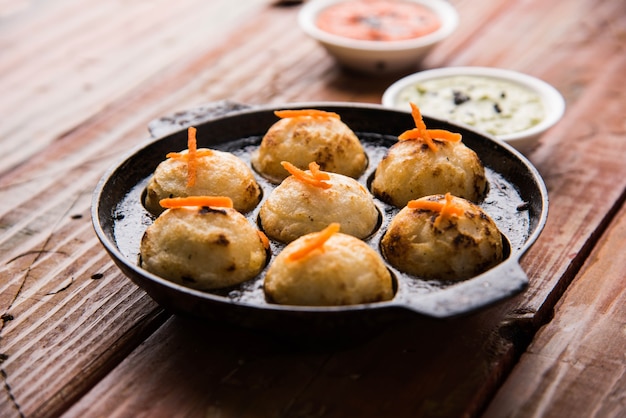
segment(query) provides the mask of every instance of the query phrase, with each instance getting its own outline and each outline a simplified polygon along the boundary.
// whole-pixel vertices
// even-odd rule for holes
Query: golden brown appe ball
[[[333,232],[329,233],[331,226],[323,231],[309,234],[298,239],[287,245],[271,264],[264,280],[264,291],[269,300],[277,304],[307,306],[336,306],[378,302],[393,299],[393,285],[391,275],[380,255],[364,242],[350,235]],[[336,232],[340,227],[336,224]]]
[[[363,173],[367,165],[367,156],[358,138],[350,128],[335,113],[308,109],[310,110],[276,111],[281,119],[271,126],[263,137],[260,147],[253,156],[252,165],[260,173],[269,180],[275,183],[279,183],[290,174],[281,165],[281,161],[288,161],[301,169],[306,169],[310,162],[317,162],[322,170],[342,174],[350,177],[357,178]]]
[[[416,127],[398,136],[399,142],[393,145],[377,167],[371,186],[373,193],[382,200],[401,208],[405,206],[408,201],[428,195],[450,193],[477,203],[483,199],[488,190],[484,167],[477,154],[462,143],[460,134],[440,129],[427,129],[419,109],[414,103],[410,103],[413,117]]]
[[[365,187],[352,178],[340,174],[323,172],[327,179],[320,182],[328,187],[323,187],[303,181],[300,175],[312,177],[311,170],[301,171],[291,165],[290,170],[297,170],[273,190],[261,207],[259,217],[262,228],[268,236],[282,242],[290,242],[305,234],[321,230],[333,222],[340,223],[342,232],[363,239],[370,235],[378,225],[379,219],[379,212],[371,195]]]
[[[236,285],[252,278],[259,274],[265,266],[267,255],[265,244],[259,232],[242,214],[231,207],[222,207],[192,203],[188,206],[172,207],[163,212],[145,232],[140,245],[140,266],[154,274],[170,281],[189,287],[202,290],[216,289]]]
[[[201,196],[227,196],[232,199],[234,208],[244,213],[253,210],[260,201],[261,189],[256,180],[252,171],[245,162],[233,154],[216,150],[198,149],[199,155],[196,160],[196,176],[194,185],[188,185],[188,161],[184,158],[169,158],[161,162],[156,169],[148,184],[145,205],[152,214],[159,215],[164,209],[158,204],[162,199],[174,197]],[[185,156],[189,151],[183,151],[179,155]]]
[[[503,258],[503,245],[502,236],[494,221],[478,206],[464,199],[447,194],[424,197],[411,202],[394,217],[381,241],[381,249],[385,258],[400,271],[427,279],[460,280],[475,276],[498,264]]]
[[[489,190],[484,167],[475,152],[460,142],[437,142],[438,150],[434,152],[421,142],[412,140],[405,140],[393,145],[376,169],[374,178],[371,184],[372,193],[384,201],[400,208],[405,206],[409,201],[428,195],[449,193],[475,202],[480,202]]]

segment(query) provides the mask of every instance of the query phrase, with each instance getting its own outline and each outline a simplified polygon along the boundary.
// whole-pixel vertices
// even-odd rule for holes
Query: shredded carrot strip
[[[169,152],[171,153],[166,154],[166,158],[177,159],[186,160],[188,157],[188,153],[173,152]],[[210,156],[214,154],[213,150],[206,149],[202,149],[200,150],[196,150],[196,158],[202,158],[200,157]]]
[[[201,206],[233,208],[233,203],[231,198],[223,196],[190,196],[188,197],[184,197],[166,198],[159,201],[160,205],[165,208],[174,208],[188,206]]]
[[[266,250],[270,248],[270,243],[268,238],[265,233],[259,230],[257,230],[257,233],[260,238],[263,245]]]
[[[323,189],[327,189],[333,186],[325,181],[330,179],[330,175],[327,173],[319,170],[319,165],[313,161],[309,165],[310,174],[305,171],[301,170],[294,165],[286,161],[281,162],[281,164],[284,168],[298,180],[316,187],[319,187]]]
[[[437,228],[442,219],[454,216],[460,216],[464,213],[464,209],[458,205],[453,201],[453,197],[450,193],[446,193],[445,198],[445,202],[422,200],[413,200],[408,202],[407,206],[412,209],[421,209],[435,212],[439,212],[439,214],[435,220],[434,225]]]
[[[434,153],[438,150],[436,145],[428,133],[428,130],[422,130],[418,128],[414,128],[404,132],[398,136],[399,141],[418,139],[422,139]]]
[[[414,120],[416,127],[417,128],[425,132],[427,128],[424,121],[420,110],[418,106],[412,102],[410,103],[412,116]]]
[[[305,240],[300,248],[288,255],[288,261],[294,261],[305,257],[313,251],[317,249],[324,251],[323,245],[329,238],[340,230],[340,223],[331,223],[328,227]]]
[[[274,112],[277,117],[282,118],[308,117],[319,118],[333,118],[340,119],[340,116],[336,113],[313,109],[304,109],[300,110],[278,110]]]
[[[197,131],[195,127],[188,127],[188,152],[183,154],[184,153],[171,152],[166,155],[166,158],[182,159],[187,161],[187,187],[192,187],[195,185],[197,176],[197,162],[198,158],[214,154],[212,150],[204,150],[198,151],[197,146],[196,133]]]
[[[451,132],[446,130],[438,129],[431,129],[424,131],[422,131],[417,128],[413,128],[404,132],[398,136],[398,140],[424,139],[424,132],[426,132],[429,138],[431,143],[436,146],[432,140],[433,138],[441,141],[454,142],[460,142],[462,138],[461,134]]]
[[[315,179],[324,180],[330,180],[330,175],[326,172],[324,172],[320,170],[320,166],[315,162],[311,162],[309,165],[309,169],[311,173],[311,174]]]
[[[460,142],[463,136],[460,134],[441,129],[429,129],[427,131],[431,137],[436,139],[451,142]]]
[[[427,145],[431,151],[436,152],[438,148],[431,138],[424,122],[420,111],[417,105],[411,102],[411,112],[416,128],[410,130],[405,132],[398,137],[399,140],[418,139],[422,139]]]
[[[197,149],[196,132],[196,128],[192,127],[188,127],[188,151],[187,168],[188,172],[187,177],[187,187],[192,187],[195,185],[197,172],[197,157],[196,153]]]
[[[461,141],[462,136],[457,133],[453,133],[446,130],[438,129],[427,129],[420,111],[416,104],[410,102],[412,111],[411,111],[416,127],[401,134],[398,139],[402,141],[404,140],[421,139],[425,142],[432,151],[435,152],[439,149],[432,139],[436,139],[440,141],[457,142]]]
[[[412,200],[407,203],[407,207],[411,209],[424,210],[435,212],[441,212],[444,205],[444,203],[438,201],[422,200]]]
[[[460,216],[464,213],[464,209],[455,203],[453,197],[450,193],[446,193],[445,198],[445,203],[441,211],[440,216],[449,217],[454,215],[456,216]]]

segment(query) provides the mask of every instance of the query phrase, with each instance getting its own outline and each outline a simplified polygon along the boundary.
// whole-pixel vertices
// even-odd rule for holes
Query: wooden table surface
[[[147,123],[160,116],[224,99],[255,105],[322,100],[379,103],[383,90],[398,77],[375,78],[343,72],[323,50],[298,29],[295,18],[300,6],[278,7],[268,0],[97,1],[93,0],[0,0],[0,350],[0,417],[173,416],[244,417],[626,417],[626,215],[626,7],[622,1],[578,0],[551,2],[540,0],[453,0],[462,20],[459,29],[427,57],[420,68],[477,65],[514,69],[540,78],[554,85],[566,98],[567,113],[527,156],[543,176],[550,194],[550,212],[544,231],[520,263],[530,278],[530,288],[513,298],[468,317],[436,323],[418,318],[392,325],[368,340],[346,346],[301,347],[254,331],[175,316],[162,309],[117,269],[95,236],[90,219],[91,192],[107,168],[138,144],[148,140]]]

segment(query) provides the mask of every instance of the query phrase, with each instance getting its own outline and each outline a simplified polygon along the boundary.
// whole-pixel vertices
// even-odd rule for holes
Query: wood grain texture
[[[12,138],[3,143],[3,152],[0,158],[0,168],[6,170],[18,165],[117,100],[125,96],[139,84],[186,56],[221,40],[239,25],[231,24],[263,4],[263,0],[249,0],[233,2],[222,0],[207,2],[195,0],[167,1],[97,2],[84,2],[73,0],[60,0],[48,5],[44,2],[29,3],[25,8],[15,11],[7,25],[0,25],[0,89],[4,96],[0,104],[0,138]]]
[[[316,43],[304,36],[294,23],[298,7],[276,8],[260,1],[239,2],[211,1],[97,3],[62,0],[53,3],[27,2],[4,13],[11,18],[0,29],[0,91],[0,142],[0,311],[4,314],[0,331],[0,416],[86,416],[349,416],[476,416],[483,410],[539,327],[549,321],[555,305],[576,275],[586,277],[589,268],[578,273],[623,201],[626,188],[624,104],[626,12],[620,2],[579,0],[547,6],[545,2],[454,1],[463,20],[458,32],[437,48],[422,65],[426,68],[450,65],[491,65],[524,71],[552,83],[565,95],[568,108],[564,119],[543,138],[530,157],[546,180],[550,196],[550,212],[545,231],[521,263],[532,281],[527,292],[469,318],[435,324],[418,319],[398,324],[366,341],[346,347],[303,348],[248,331],[169,316],[116,270],[92,232],[89,217],[91,190],[109,165],[147,138],[146,125],[152,118],[223,98],[253,104],[324,100],[375,102],[395,77],[375,79],[342,71]],[[573,376],[563,362],[546,384]],[[515,402],[531,406],[536,396],[527,392]],[[545,338],[532,344],[531,352],[540,357]],[[607,269],[608,257],[600,257],[596,268]],[[553,399],[565,399],[566,394],[555,391]],[[585,351],[592,369],[592,351]]]
[[[397,416],[462,416],[474,399],[468,399],[468,394],[481,397],[480,388],[491,380],[491,361],[502,360],[508,351],[500,336],[489,331],[498,326],[502,312],[490,311],[473,317],[451,322],[411,321],[393,326],[368,340],[356,342],[352,345],[310,346],[215,324],[200,323],[177,317],[172,318],[87,395],[63,416],[77,418],[89,412],[96,415],[106,413],[110,416],[206,416],[245,417],[285,416],[364,417]],[[455,365],[442,369],[441,364]]]
[[[224,27],[241,15],[252,13],[259,1],[240,2],[235,8],[225,2],[176,2],[93,3],[66,0],[44,5],[26,4],[20,9],[13,9],[8,23],[0,26],[0,84],[2,89],[0,135],[3,153],[0,157],[0,195],[4,203],[0,209],[0,309],[2,315],[0,334],[0,372],[3,384],[0,399],[0,416],[56,416],[89,388],[166,319],[167,314],[119,272],[96,239],[90,221],[91,194],[99,178],[113,161],[147,136],[145,125],[151,116],[140,111],[131,116],[127,101],[130,90],[210,40],[225,34]],[[133,102],[137,109],[145,107]]]
[[[570,416],[593,417],[622,417],[626,409],[626,260],[623,255],[626,238],[626,207],[623,206],[605,233],[601,244],[595,248],[556,307],[554,319],[540,330],[536,337],[490,405],[483,417],[557,417]]]

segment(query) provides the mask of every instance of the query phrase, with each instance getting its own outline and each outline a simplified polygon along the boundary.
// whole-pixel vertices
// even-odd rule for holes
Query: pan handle
[[[519,255],[512,256],[502,263],[484,273],[469,280],[451,286],[443,290],[431,293],[418,298],[413,297],[398,301],[398,306],[427,316],[439,318],[448,318],[469,313],[517,294],[527,287],[529,282],[528,277],[519,264]]]

